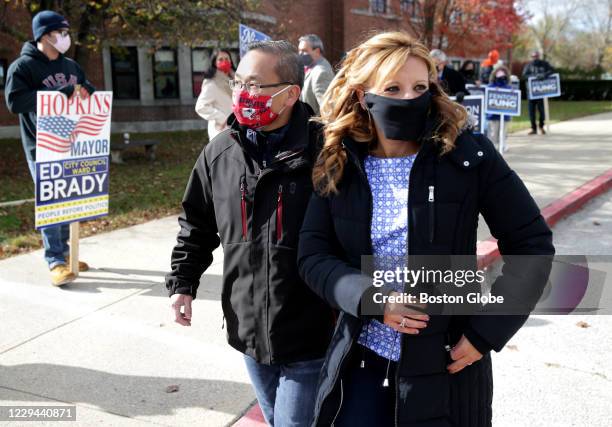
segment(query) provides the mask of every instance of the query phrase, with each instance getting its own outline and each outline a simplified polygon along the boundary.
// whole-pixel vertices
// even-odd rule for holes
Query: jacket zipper
[[[429,185],[428,208],[429,206],[429,243],[433,243],[434,237],[434,231],[435,227],[434,223],[435,219],[434,202],[434,192],[435,188],[434,185]]]
[[[331,427],[334,427],[336,419],[337,419],[340,413],[343,403],[343,382],[341,378],[340,381],[340,394],[341,392],[340,399],[340,403],[337,411],[331,423]]]
[[[283,187],[281,183],[278,188],[277,204],[276,213],[276,240],[278,244],[281,240],[283,229]]]
[[[246,197],[246,179],[247,178],[243,177],[240,187],[241,195],[241,213],[242,231],[242,235],[243,241],[247,241],[247,220]]]

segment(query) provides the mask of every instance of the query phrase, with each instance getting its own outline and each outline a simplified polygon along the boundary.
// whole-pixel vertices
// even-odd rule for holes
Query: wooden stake
[[[79,222],[71,222],[70,225],[70,267],[71,272],[78,276],[79,272],[79,266],[78,268],[79,260]]]
[[[546,134],[550,133],[550,124],[549,105],[548,98],[544,98],[544,104],[545,120]]]

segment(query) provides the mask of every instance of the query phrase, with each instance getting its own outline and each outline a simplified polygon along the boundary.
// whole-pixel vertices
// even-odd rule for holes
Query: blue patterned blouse
[[[405,265],[405,259],[407,255],[408,209],[408,192],[409,176],[416,154],[404,157],[392,158],[379,158],[368,155],[365,160],[365,170],[372,193],[373,209],[372,215],[371,234],[374,262],[374,269],[379,270],[394,270]],[[400,355],[400,334],[390,327],[375,320],[371,320],[364,325],[357,342],[370,349],[380,356],[398,362]],[[398,290],[402,289],[401,284],[395,284]]]

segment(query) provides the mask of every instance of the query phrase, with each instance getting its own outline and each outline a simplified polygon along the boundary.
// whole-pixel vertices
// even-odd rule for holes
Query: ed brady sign
[[[74,96],[70,98],[59,92],[42,91],[37,93],[37,140],[36,163],[36,205],[35,218],[36,228],[90,219],[108,214],[108,197],[110,134],[112,99],[112,92],[96,92],[89,97],[84,99]]]

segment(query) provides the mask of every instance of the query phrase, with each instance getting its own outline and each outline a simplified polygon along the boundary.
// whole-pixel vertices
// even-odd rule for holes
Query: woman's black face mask
[[[366,93],[364,99],[368,110],[372,116],[377,126],[384,134],[386,138],[395,140],[416,141],[420,138],[425,128],[426,121],[431,103],[431,93],[427,91],[420,96],[412,99],[399,99],[382,96],[371,93]]]

